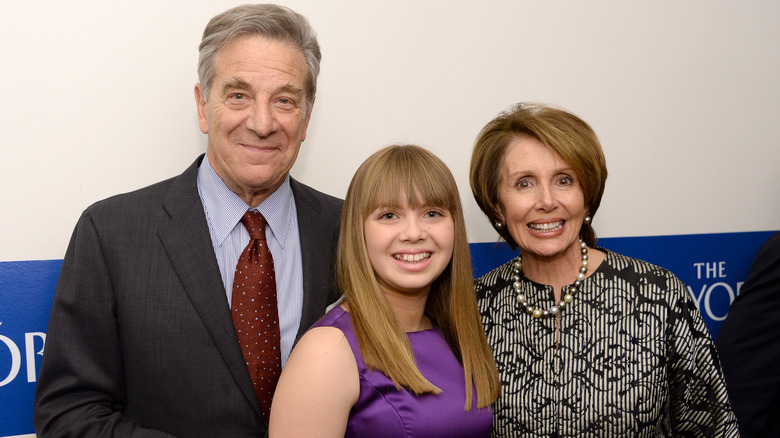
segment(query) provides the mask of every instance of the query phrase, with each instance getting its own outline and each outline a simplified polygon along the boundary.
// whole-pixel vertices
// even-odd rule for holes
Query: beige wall
[[[354,169],[373,151],[392,142],[414,142],[430,148],[447,162],[458,180],[466,204],[471,242],[496,239],[468,193],[467,170],[473,138],[484,123],[511,103],[524,100],[551,103],[567,108],[590,122],[602,139],[610,171],[605,198],[594,226],[605,237],[772,230],[779,228],[780,108],[780,1],[624,1],[550,2],[508,0],[479,2],[398,0],[378,2],[297,0],[284,2],[308,17],[319,34],[324,56],[316,105],[308,137],[293,173],[296,177],[329,193],[343,197]],[[197,127],[193,94],[198,41],[209,17],[238,3],[230,1],[138,0],[131,2],[81,0],[53,1],[3,2],[0,30],[0,84],[3,104],[0,108],[0,203],[0,261],[61,258],[80,211],[94,201],[178,174],[205,148],[205,139]]]

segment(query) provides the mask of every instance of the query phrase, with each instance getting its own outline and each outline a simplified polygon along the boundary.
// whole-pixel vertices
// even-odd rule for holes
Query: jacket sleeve
[[[739,433],[736,419],[728,399],[724,377],[715,347],[708,330],[685,285],[670,273],[670,310],[667,330],[670,403],[673,436],[710,437],[738,437]]]
[[[44,355],[36,389],[33,420],[38,437],[85,437],[89,436],[140,437],[169,437],[164,433],[142,428],[139,423],[123,416],[122,412],[125,404],[124,369],[119,333],[120,328],[116,315],[116,304],[113,296],[111,271],[104,256],[100,238],[88,209],[79,219],[64,259],[55,295],[48,327]]]
[[[780,333],[777,328],[780,315],[780,233],[775,233],[761,247],[756,254],[745,282],[733,303],[717,337],[716,344],[722,363],[729,393],[729,397],[739,421],[742,434],[746,436],[780,436],[780,385]]]

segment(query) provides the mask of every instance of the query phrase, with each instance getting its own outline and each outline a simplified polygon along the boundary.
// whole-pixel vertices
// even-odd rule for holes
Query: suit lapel
[[[298,219],[303,270],[303,301],[301,321],[296,339],[300,338],[323,314],[326,307],[334,300],[335,281],[333,274],[335,263],[335,245],[338,234],[331,234],[334,229],[330,224],[323,224],[323,206],[310,189],[291,178],[291,185],[294,195]],[[325,264],[322,258],[327,258],[330,262]],[[335,224],[335,230],[338,231],[338,224]]]
[[[227,304],[224,287],[214,253],[202,204],[197,189],[197,169],[203,157],[201,157],[181,175],[176,178],[163,204],[170,220],[159,228],[158,235],[167,253],[171,263],[184,289],[241,390],[260,415],[260,409],[235,331],[230,310]]]

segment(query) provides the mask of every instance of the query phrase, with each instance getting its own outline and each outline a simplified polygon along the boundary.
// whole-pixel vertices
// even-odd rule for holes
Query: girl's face
[[[423,295],[427,296],[433,283],[448,265],[452,257],[454,241],[454,221],[449,210],[441,207],[421,206],[412,208],[405,202],[400,208],[380,207],[371,212],[364,221],[364,236],[370,261],[380,285],[386,294]]]

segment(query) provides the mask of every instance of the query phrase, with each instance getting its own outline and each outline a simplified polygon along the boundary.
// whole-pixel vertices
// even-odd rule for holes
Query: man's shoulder
[[[114,212],[121,212],[125,214],[147,210],[160,207],[165,199],[171,194],[173,190],[178,190],[183,195],[188,193],[197,195],[197,181],[196,176],[200,158],[181,174],[126,193],[118,194],[96,202],[87,208],[87,212],[93,215],[110,214]]]
[[[109,206],[113,204],[132,202],[143,202],[152,199],[158,199],[163,196],[168,192],[176,177],[173,177],[132,191],[114,195],[102,200],[96,202],[93,207]]]
[[[290,177],[290,183],[297,205],[304,205],[314,209],[319,210],[323,213],[335,213],[340,216],[344,201],[341,199],[327,194],[315,189]]]

